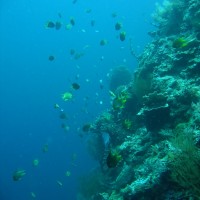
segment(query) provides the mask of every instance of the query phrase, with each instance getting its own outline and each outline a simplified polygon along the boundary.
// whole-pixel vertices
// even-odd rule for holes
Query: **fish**
[[[69,126],[64,123],[63,124],[62,122],[61,127],[65,132],[68,132],[70,128]]]
[[[61,22],[56,22],[55,27],[56,30],[59,30],[60,29],[62,25]]]
[[[75,54],[75,50],[74,49],[70,49],[70,55],[74,55]]]
[[[90,25],[91,23],[91,25],[93,28],[95,24],[95,20],[91,20]]]
[[[72,174],[71,173],[70,171],[66,171],[65,175],[68,177]]]
[[[81,32],[86,33],[86,30],[85,29],[81,29]]]
[[[14,181],[18,181],[22,179],[22,177],[26,175],[26,171],[24,170],[18,170],[14,172],[13,175],[13,179]]]
[[[67,115],[62,111],[61,110],[59,117],[61,119],[67,119]]]
[[[55,23],[51,21],[48,21],[45,26],[47,28],[54,28],[55,27]]]
[[[92,9],[88,8],[89,9],[85,9],[85,12],[88,14],[92,12]]]
[[[70,23],[73,27],[75,25],[75,21],[73,17],[71,17],[70,19]]]
[[[73,4],[77,3],[77,0],[73,0],[72,2]]]
[[[48,152],[48,147],[49,149],[48,144],[45,144],[42,149],[43,152],[45,152],[43,153]]]
[[[110,150],[108,155],[106,159],[106,163],[108,168],[115,168],[122,159],[122,156],[116,151],[114,151]]]
[[[124,41],[126,38],[126,33],[127,32],[123,31],[119,33],[121,34],[119,36],[121,41]]]
[[[103,46],[107,44],[108,43],[106,39],[102,39],[100,42],[100,45]]]
[[[80,85],[77,83],[72,83],[72,87],[75,91],[76,90],[80,89]]]
[[[34,159],[33,162],[33,166],[37,167],[39,164],[39,160],[38,159]]]
[[[36,194],[33,192],[30,193],[32,198],[36,198]]]
[[[55,110],[56,109],[60,108],[60,107],[56,102],[54,105]]]
[[[73,97],[73,95],[69,92],[64,92],[66,93],[62,94],[62,99],[65,101],[71,100]]]
[[[61,188],[63,185],[63,183],[61,181],[57,180],[56,182]]]
[[[56,58],[52,55],[49,56],[49,61],[52,61]]]
[[[72,26],[71,24],[67,24],[66,26],[66,30],[71,30]]]
[[[120,30],[122,28],[122,24],[119,22],[118,21],[115,25],[115,30]]]
[[[114,12],[110,15],[114,18],[117,17],[117,13],[115,12]]]

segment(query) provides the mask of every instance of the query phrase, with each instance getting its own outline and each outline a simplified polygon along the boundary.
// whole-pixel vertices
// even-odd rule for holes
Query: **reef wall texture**
[[[138,67],[134,74],[134,79],[130,84],[119,87],[113,96],[113,104],[111,109],[105,112],[91,125],[90,132],[89,150],[95,159],[99,161],[100,167],[89,174],[86,178],[82,178],[80,186],[80,193],[78,199],[113,200],[132,200],[143,199],[147,200],[152,199],[162,200],[169,199],[200,199],[200,88],[200,0],[174,0],[172,1],[167,1],[161,6],[157,6],[157,10],[153,16],[155,21],[156,30],[148,33],[154,38],[151,43],[147,45],[143,53],[138,59]]]

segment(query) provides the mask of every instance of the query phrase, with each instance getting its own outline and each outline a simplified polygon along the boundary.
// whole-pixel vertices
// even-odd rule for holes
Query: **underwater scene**
[[[1,0],[0,5],[0,156],[0,200],[136,200],[200,200],[200,0],[150,0],[146,1],[120,0],[60,0],[56,1],[22,0],[17,1]]]

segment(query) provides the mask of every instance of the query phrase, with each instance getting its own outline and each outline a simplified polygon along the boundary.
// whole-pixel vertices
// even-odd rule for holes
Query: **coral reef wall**
[[[119,200],[144,199],[199,199],[200,195],[200,153],[199,149],[200,145],[200,0],[174,0],[172,1],[165,1],[162,5],[158,5],[156,11],[153,15],[155,22],[156,30],[148,33],[153,37],[153,41],[147,45],[143,53],[138,59],[138,67],[134,74],[134,78],[132,82],[125,86],[120,86],[115,94],[113,94],[113,101],[111,109],[105,112],[91,125],[90,132],[90,145],[97,144],[95,148],[90,148],[92,156],[99,161],[99,167],[87,176],[87,181],[82,181],[80,185],[80,190],[79,199]],[[88,188],[92,188],[90,191],[83,186],[87,182]]]

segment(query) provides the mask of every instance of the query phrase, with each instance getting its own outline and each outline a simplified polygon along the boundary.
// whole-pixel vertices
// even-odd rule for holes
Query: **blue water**
[[[135,1],[131,0],[103,0],[99,1],[85,0],[79,0],[74,5],[72,1],[22,0],[14,1],[1,0],[0,5],[0,200],[25,200],[32,199],[31,192],[35,194],[37,199],[43,200],[68,199],[76,199],[78,182],[78,177],[85,174],[98,165],[88,154],[86,148],[87,136],[80,138],[81,128],[84,124],[94,121],[99,114],[110,106],[108,79],[107,75],[111,69],[119,65],[127,65],[133,72],[138,62],[130,53],[130,37],[134,49],[137,54],[141,53],[145,45],[151,40],[147,32],[153,29],[151,22],[151,14],[155,8],[155,0],[146,1],[142,0]],[[79,82],[81,89],[73,92],[73,100],[65,103],[61,98],[62,93],[70,91],[72,82]],[[127,34],[126,40],[122,43],[118,37],[119,33],[115,30],[114,26],[117,21],[121,21]],[[60,30],[46,29],[45,24],[50,20],[63,22]],[[19,181],[13,181],[12,177],[14,170],[25,169],[27,174]],[[53,107],[57,102],[67,115],[68,120],[59,119],[59,110]],[[78,52],[84,52],[84,56],[77,60],[73,59],[70,53],[70,49],[74,49]],[[75,25],[71,30],[67,30],[63,27],[69,22],[71,15],[75,20]],[[61,127],[64,120],[69,127],[69,131],[65,132]],[[101,47],[99,43],[101,39],[106,39],[108,44]],[[36,168],[32,163],[34,159],[39,159],[39,164]],[[48,143],[48,152],[43,152],[42,147]],[[47,59],[52,54],[56,59],[52,62]],[[103,81],[104,88],[100,89],[99,79]],[[95,20],[95,27],[90,26],[90,20]],[[111,17],[113,12],[118,13],[116,18]],[[69,177],[65,176],[66,171],[72,172]],[[91,9],[91,13],[86,13],[85,9]],[[63,182],[61,187],[57,181]],[[75,153],[76,159],[72,159]],[[86,104],[85,98],[89,99]],[[79,76],[78,81],[75,76]]]

